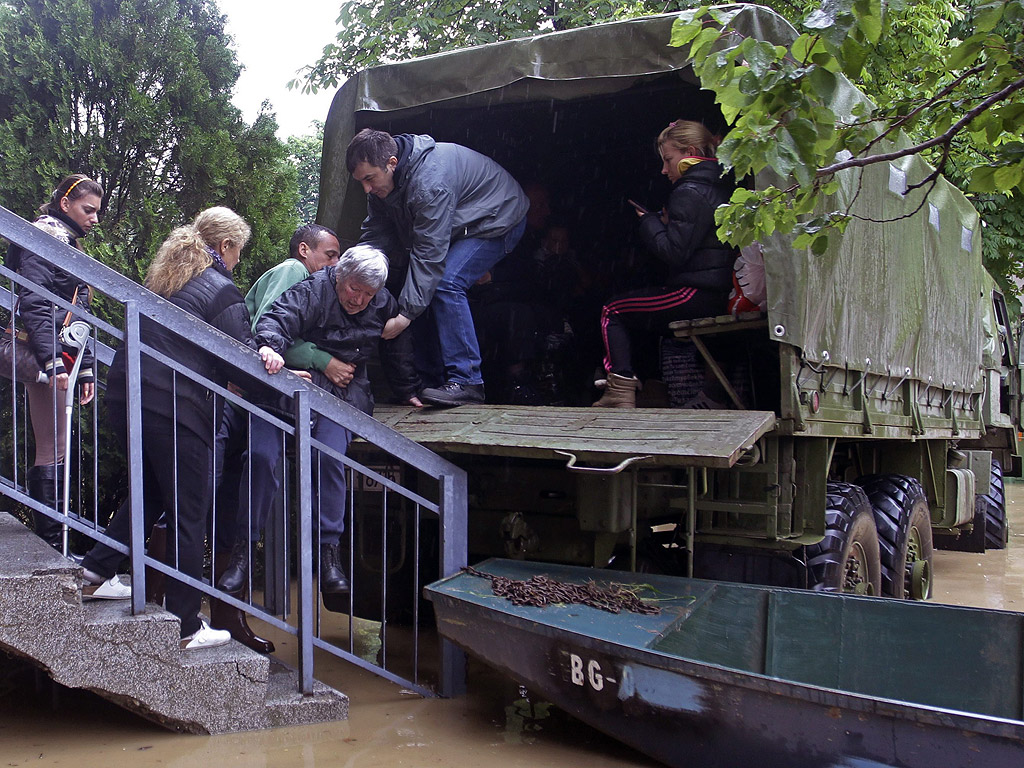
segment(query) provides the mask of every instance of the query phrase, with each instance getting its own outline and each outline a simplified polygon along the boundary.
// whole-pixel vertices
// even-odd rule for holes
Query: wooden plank
[[[774,414],[766,411],[718,411],[671,409],[636,409],[626,410],[550,407],[475,405],[448,409],[432,408],[417,409],[404,406],[379,406],[374,417],[409,438],[438,451],[535,458],[559,458],[555,451],[571,452],[581,460],[602,465],[614,464],[633,456],[650,456],[643,466],[702,466],[725,468],[732,466],[743,452],[775,426]]]

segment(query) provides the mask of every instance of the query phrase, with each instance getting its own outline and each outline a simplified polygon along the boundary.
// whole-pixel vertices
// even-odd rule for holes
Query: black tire
[[[870,475],[858,479],[871,504],[878,533],[882,571],[882,595],[902,599],[925,599],[930,596],[933,553],[933,543],[930,512],[922,485],[916,478],[900,475]]]
[[[805,547],[804,553],[808,574],[808,586],[817,591],[828,592],[841,592],[879,596],[881,592],[881,573],[878,539],[870,503],[861,487],[848,483],[828,483],[826,497],[826,530],[824,539],[819,543]]]
[[[979,501],[983,502],[985,526],[985,549],[1002,549],[1006,547],[1009,533],[1006,516],[1002,467],[998,460],[993,459],[991,464],[990,487],[990,493],[978,496]]]

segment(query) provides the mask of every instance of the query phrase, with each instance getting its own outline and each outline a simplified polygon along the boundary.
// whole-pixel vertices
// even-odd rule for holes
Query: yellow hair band
[[[76,186],[82,182],[88,179],[88,177],[84,176],[74,182],[68,189],[62,197],[62,199],[69,198],[69,196]]]

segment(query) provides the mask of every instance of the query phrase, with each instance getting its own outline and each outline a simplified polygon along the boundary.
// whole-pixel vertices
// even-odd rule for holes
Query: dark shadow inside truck
[[[492,157],[520,181],[532,201],[527,232],[516,251],[499,264],[487,283],[474,288],[471,296],[481,348],[489,404],[589,406],[599,394],[592,388],[603,354],[599,325],[601,308],[608,299],[629,290],[664,283],[664,267],[639,245],[633,199],[650,210],[660,210],[671,190],[655,146],[656,137],[673,119],[699,120],[720,136],[727,128],[712,95],[673,73],[637,78],[629,88],[574,98],[572,81],[531,85],[482,95],[393,112],[356,113],[356,128],[373,127],[395,133],[426,133],[438,140],[463,144]],[[638,406],[679,406],[699,391],[705,371],[693,342],[675,339],[666,327],[662,337],[639,335],[634,339],[637,373],[645,382]],[[777,362],[763,326],[704,336],[713,355],[719,358],[744,406],[772,410],[777,405]],[[398,293],[405,273],[405,265],[395,263],[389,288]]]

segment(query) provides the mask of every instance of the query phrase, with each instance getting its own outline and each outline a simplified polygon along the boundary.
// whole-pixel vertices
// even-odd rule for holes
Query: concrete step
[[[286,726],[344,719],[348,719],[348,700],[345,696],[344,711],[340,713],[341,704],[337,699],[337,690],[315,680],[313,694],[305,696],[298,691],[298,676],[296,672],[276,663],[272,663],[270,676],[268,680],[265,713],[268,727]]]
[[[150,604],[145,614],[132,616],[129,601],[81,600],[81,569],[54,551],[8,514],[0,513],[0,647],[45,669],[54,680],[67,687],[86,688],[170,729],[199,733],[220,733],[348,718],[348,699],[344,694],[319,683],[311,696],[298,694],[295,674],[275,664],[272,674],[272,660],[233,641],[222,647],[182,652],[179,642],[180,626],[177,616]]]

